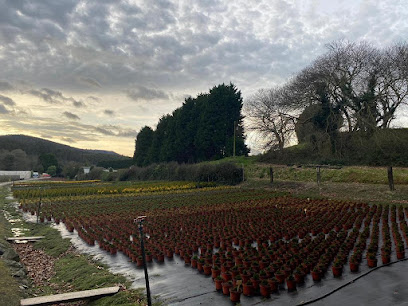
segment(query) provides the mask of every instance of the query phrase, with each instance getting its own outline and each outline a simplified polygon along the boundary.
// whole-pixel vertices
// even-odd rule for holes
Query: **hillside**
[[[39,155],[49,153],[54,154],[60,164],[63,164],[67,162],[72,161],[84,164],[95,165],[103,161],[109,161],[130,160],[130,157],[123,156],[111,151],[91,150],[80,149],[39,138],[23,135],[6,135],[4,136],[0,136],[0,150],[12,151],[17,149],[21,149],[28,155],[38,157]]]
[[[359,131],[350,133],[346,132],[339,133],[334,145],[335,153],[332,152],[331,142],[323,141],[314,143],[310,142],[304,142],[290,147],[284,148],[282,152],[272,150],[259,157],[259,161],[267,163],[280,164],[317,164],[383,166],[395,166],[408,167],[408,128],[379,129],[369,137],[365,134]]]

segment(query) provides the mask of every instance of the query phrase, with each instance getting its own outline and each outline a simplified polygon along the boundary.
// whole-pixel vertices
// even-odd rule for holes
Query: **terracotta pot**
[[[195,259],[191,259],[191,267],[196,269],[197,267],[197,260]]]
[[[350,271],[353,272],[358,272],[359,266],[359,265],[360,264],[351,262],[349,263]]]
[[[212,267],[209,265],[205,264],[203,267],[204,274],[208,276],[212,274]]]
[[[259,284],[260,293],[262,297],[268,298],[270,297],[271,289],[269,285],[267,285]]]
[[[166,256],[169,258],[173,258],[173,252],[171,250],[167,250],[166,252]]]
[[[222,290],[222,284],[224,281],[223,279],[219,280],[221,279],[216,279],[214,280],[215,284],[216,290]]]
[[[303,274],[294,274],[295,280],[297,284],[301,284],[304,283],[304,279],[305,275]]]
[[[400,259],[398,260],[403,259],[405,258],[405,251],[399,252],[400,251],[395,252],[397,253],[397,259]]]
[[[230,299],[233,303],[237,303],[241,301],[240,300],[241,292],[242,292],[240,288],[240,290],[236,290],[232,288],[230,288]]]
[[[280,284],[284,283],[286,276],[286,275],[282,273],[277,273],[279,274],[275,274],[275,278],[279,281]]]
[[[224,295],[228,295],[230,294],[229,289],[232,288],[232,283],[224,282],[222,284],[222,290]]]
[[[295,291],[296,289],[296,284],[295,280],[286,279],[286,282],[288,291]]]
[[[212,277],[213,278],[215,278],[221,274],[221,271],[219,269],[215,269],[213,268],[211,269]]]
[[[232,276],[230,272],[226,271],[227,272],[222,272],[221,275],[226,282],[230,280],[232,280]]]
[[[388,255],[382,255],[382,263],[385,264],[391,263],[390,262],[390,256]]]
[[[340,277],[342,275],[343,267],[338,267],[332,266],[332,270],[334,278],[335,277]]]
[[[254,290],[258,290],[259,286],[260,280],[254,279],[255,278],[251,278],[250,281],[251,281],[254,288]]]
[[[164,262],[164,254],[158,254],[157,257],[157,261],[160,262]]]
[[[254,289],[252,284],[250,284],[244,283],[243,286],[243,294],[246,296],[252,296],[253,292]]]
[[[373,259],[367,259],[367,261],[368,267],[373,268],[373,267],[377,267],[377,258]]]
[[[279,290],[279,282],[275,279],[269,279],[268,282],[270,289],[271,292],[275,292]]]
[[[137,267],[143,267],[143,259],[142,258],[138,258],[136,259]]]
[[[312,271],[311,273],[313,281],[320,281],[321,279],[321,271]]]

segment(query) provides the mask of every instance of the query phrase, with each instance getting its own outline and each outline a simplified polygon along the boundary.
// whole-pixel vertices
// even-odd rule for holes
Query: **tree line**
[[[376,139],[379,130],[388,130],[403,105],[407,105],[408,85],[408,44],[402,43],[380,49],[366,43],[353,43],[342,41],[327,45],[328,51],[319,57],[293,77],[284,85],[258,91],[246,101],[245,109],[251,130],[259,131],[265,140],[265,148],[271,151],[282,153],[287,145],[293,142],[295,135],[299,144],[306,146],[313,152],[317,152],[321,156],[330,156],[340,158],[345,154],[345,149],[353,137],[358,137],[366,139]]]
[[[135,144],[134,163],[139,166],[145,166],[156,163],[175,161],[179,163],[194,163],[209,160],[213,160],[235,155],[247,155],[249,151],[244,142],[245,138],[243,128],[241,111],[243,103],[241,92],[231,82],[229,85],[223,84],[215,86],[206,93],[202,93],[194,97],[186,98],[182,106],[169,114],[161,117],[155,130],[147,126],[143,127],[136,136]]]

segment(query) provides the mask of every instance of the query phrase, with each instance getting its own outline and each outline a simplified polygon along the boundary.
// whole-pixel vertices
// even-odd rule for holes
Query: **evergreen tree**
[[[153,131],[150,127],[146,126],[144,126],[137,135],[135,145],[135,151],[133,159],[134,159],[134,163],[139,166],[144,166],[149,164],[149,156],[148,156],[150,148],[152,144],[153,138]]]
[[[217,159],[233,155],[234,143],[236,155],[247,155],[249,151],[244,142],[245,138],[243,132],[241,111],[242,105],[241,92],[232,84],[227,85],[224,84],[211,88],[210,93],[200,94],[195,98],[187,98],[181,107],[177,109],[170,115],[163,116],[160,120],[155,131],[150,130],[148,138],[152,141],[150,142],[144,139],[147,126],[140,131],[136,140],[135,161],[140,166],[152,163],[174,161],[187,163]]]

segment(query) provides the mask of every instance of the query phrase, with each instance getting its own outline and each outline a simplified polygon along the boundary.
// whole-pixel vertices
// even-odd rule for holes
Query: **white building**
[[[0,176],[15,177],[19,176],[20,179],[27,179],[31,178],[31,171],[6,171],[0,170]]]

